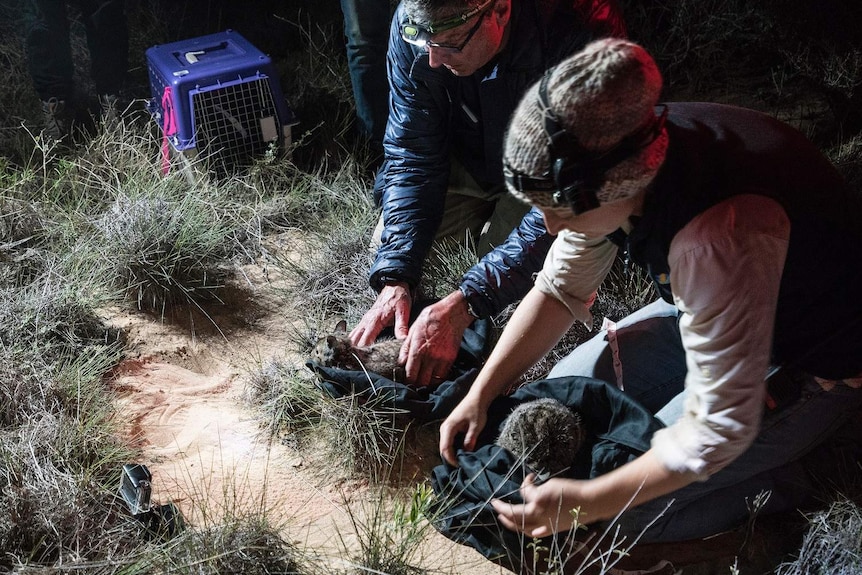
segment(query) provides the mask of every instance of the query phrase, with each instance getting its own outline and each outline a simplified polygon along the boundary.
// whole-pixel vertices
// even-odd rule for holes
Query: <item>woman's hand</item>
[[[522,483],[520,490],[524,503],[516,505],[499,500],[491,501],[501,523],[510,530],[522,532],[531,537],[542,537],[569,529],[576,523],[586,525],[611,519],[628,507],[633,507],[691,484],[699,477],[693,473],[679,473],[667,469],[652,449],[640,456],[607,474],[588,480],[553,478],[537,486],[535,474],[528,475]]]
[[[458,465],[454,447],[455,438],[460,433],[465,433],[463,447],[467,450],[474,450],[478,435],[485,426],[487,419],[487,407],[478,400],[468,394],[456,407],[444,421],[441,426],[439,447],[441,455],[450,464],[454,466]]]
[[[539,485],[536,484],[536,474],[529,474],[522,483],[520,490],[524,504],[511,504],[495,498],[491,503],[497,514],[499,521],[507,528],[516,532],[521,532],[530,537],[541,538],[555,533],[567,531],[577,524],[586,524],[590,522],[588,517],[581,513],[576,494],[579,488],[584,482],[569,479],[553,478]]]

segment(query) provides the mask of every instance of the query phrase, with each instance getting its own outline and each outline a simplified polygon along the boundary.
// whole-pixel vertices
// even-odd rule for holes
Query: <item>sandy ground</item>
[[[349,511],[361,519],[363,510],[374,509],[375,492],[364,478],[351,478],[326,467],[327,463],[310,452],[301,452],[278,441],[270,441],[262,429],[261,415],[244,398],[248,376],[270,359],[289,360],[301,365],[305,359],[289,355],[291,324],[302,316],[276,297],[274,278],[257,266],[247,266],[240,275],[242,283],[228,304],[207,308],[208,316],[196,310],[178,310],[170,320],[124,310],[105,311],[110,322],[128,335],[127,355],[109,380],[116,393],[118,416],[125,424],[128,441],[142,451],[140,460],[153,474],[153,502],[177,504],[187,522],[202,527],[219,524],[222,517],[264,510],[271,523],[282,527],[284,539],[313,550],[335,569],[342,569],[358,542]],[[739,532],[730,536],[686,545],[675,544],[637,549],[641,565],[653,565],[666,558],[689,567],[677,572],[692,575],[726,574],[740,548]],[[486,560],[479,553],[432,531],[420,550],[421,567],[433,573],[484,575],[510,573]],[[776,554],[788,552],[773,540],[752,543],[750,566],[774,565]],[[776,532],[774,527],[764,526],[764,533]]]
[[[158,503],[175,502],[188,522],[201,526],[216,524],[224,514],[264,509],[275,524],[284,524],[285,538],[314,549],[337,565],[348,555],[343,547],[356,541],[347,510],[363,509],[362,498],[369,493],[366,482],[358,479],[324,479],[320,469],[314,469],[314,459],[279,442],[270,442],[262,432],[257,413],[242,399],[248,374],[269,358],[284,358],[290,345],[287,339],[290,313],[270,295],[268,280],[253,266],[248,267],[240,302],[209,311],[209,318],[198,312],[178,312],[172,321],[162,321],[150,315],[119,310],[109,314],[113,324],[128,333],[128,354],[112,377],[120,419],[126,423],[129,441],[141,449],[141,460],[153,474],[153,500]],[[427,558],[425,567],[441,573],[495,574],[505,572],[468,547],[457,545],[433,531],[423,553]]]

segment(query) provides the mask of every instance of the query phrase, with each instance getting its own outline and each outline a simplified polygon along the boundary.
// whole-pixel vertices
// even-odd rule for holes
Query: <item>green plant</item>
[[[284,288],[277,288],[286,304],[302,311],[302,316],[313,322],[321,323],[333,317],[345,318],[352,326],[372,304],[375,296],[368,284],[368,274],[373,258],[370,248],[371,232],[377,216],[366,190],[348,175],[346,184],[337,195],[333,184],[320,179],[304,190],[310,195],[303,201],[309,205],[331,205],[331,211],[323,210],[305,235],[304,240],[286,253],[273,255],[274,266],[285,280]]]
[[[79,285],[63,273],[61,263],[50,261],[43,273],[34,278],[28,275],[13,274],[10,279],[16,283],[0,287],[0,339],[7,353],[21,353],[32,359],[28,364],[39,367],[63,362],[79,353],[90,351],[91,347],[115,342],[117,334],[106,328],[93,310],[102,301],[85,290],[86,286]]]
[[[391,407],[385,394],[371,394],[370,398],[354,394],[333,398],[314,382],[311,372],[301,372],[294,366],[272,359],[249,376],[247,397],[267,416],[266,425],[270,434],[306,450],[308,454],[317,453],[327,464],[328,473],[338,469],[344,476],[361,475],[375,477],[388,476],[394,464],[403,454],[406,435],[410,427],[400,411]]]
[[[277,16],[278,20],[288,25],[292,32],[297,33],[306,48],[297,59],[287,58],[285,62],[286,73],[294,79],[292,100],[297,109],[302,110],[303,124],[309,127],[298,137],[302,144],[294,149],[293,156],[295,162],[309,172],[314,172],[320,165],[328,165],[327,169],[339,170],[344,161],[357,161],[366,170],[372,157],[367,143],[354,135],[355,110],[347,66],[342,47],[331,42],[332,37],[340,37],[339,24],[331,22],[312,21],[308,15],[297,14],[296,18]]]
[[[250,402],[267,415],[266,427],[270,435],[292,440],[301,440],[308,434],[320,428],[323,422],[326,399],[314,384],[310,372],[302,372],[290,362],[273,358],[266,361],[259,369],[249,375],[247,396]]]
[[[846,141],[841,142],[827,150],[827,155],[830,159],[842,173],[845,178],[852,189],[858,190],[862,189],[862,136],[856,136]]]
[[[4,395],[4,431],[0,438],[0,544],[5,552],[0,565],[8,567],[17,564],[52,564],[59,561],[74,562],[95,560],[129,552],[137,546],[137,527],[133,519],[118,508],[114,492],[119,480],[118,470],[131,456],[130,450],[119,441],[116,422],[100,377],[117,359],[115,349],[90,350],[90,354],[71,357],[64,365],[44,367],[27,372],[9,373],[8,368],[0,370]],[[19,381],[32,389],[9,388],[12,381]],[[25,354],[15,353],[15,361],[32,362]],[[22,393],[29,393],[25,402]]]
[[[401,412],[388,405],[386,397],[377,394],[366,400],[360,396],[352,394],[337,398],[327,398],[323,410],[324,432],[326,439],[325,458],[350,474],[359,474],[379,477],[392,467],[403,450],[407,426]]]
[[[658,62],[667,83],[677,88],[684,87],[695,92],[702,92],[720,85],[732,78],[737,78],[751,67],[759,68],[773,54],[767,50],[771,32],[771,22],[765,15],[762,7],[738,0],[664,0],[656,3],[625,2],[625,11],[633,40],[645,46]],[[755,63],[755,52],[760,61]]]
[[[133,197],[122,194],[118,195],[111,208],[98,221],[100,251],[105,266],[113,275],[113,281],[129,295],[140,309],[164,313],[166,306],[186,302],[196,303],[212,299],[217,289],[224,285],[225,271],[219,267],[231,250],[224,240],[230,236],[231,227],[205,198],[190,192],[179,199],[160,195],[144,195]]]
[[[354,567],[349,573],[385,573],[389,575],[420,575],[429,571],[419,566],[423,563],[423,544],[433,528],[426,518],[434,497],[433,492],[427,485],[421,484],[415,487],[405,500],[382,488],[372,492],[368,500],[364,500],[358,504],[345,500],[345,507],[359,544],[359,549],[354,552],[345,542],[343,534],[338,533],[346,554],[351,555]]]
[[[463,274],[478,261],[474,246],[449,239],[441,243],[435,243],[432,247],[432,253],[426,261],[419,289],[424,297],[441,298],[459,288]]]
[[[746,498],[746,503],[749,513],[745,527],[745,535],[740,548],[744,548],[750,540],[754,531],[756,523],[761,511],[766,505],[772,493],[771,491],[760,491],[757,495],[750,499]]]
[[[296,547],[284,539],[279,532],[260,517],[227,519],[221,524],[206,528],[187,529],[154,551],[146,560],[154,571],[192,575],[202,573],[217,575],[233,575],[239,573],[254,575],[287,574],[299,575],[304,572],[302,555]]]

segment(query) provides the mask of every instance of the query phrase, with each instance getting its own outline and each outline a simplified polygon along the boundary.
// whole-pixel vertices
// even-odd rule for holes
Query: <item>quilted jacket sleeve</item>
[[[383,175],[376,184],[381,197],[384,228],[376,258],[370,273],[370,284],[379,291],[384,281],[403,281],[413,287],[419,282],[423,262],[430,250],[433,239],[442,219],[449,172],[449,117],[448,102],[441,100],[442,89],[434,90],[435,74],[412,74],[416,62],[428,57],[420,50],[401,40],[398,25],[402,18],[400,6],[393,17],[387,60],[390,88],[390,115],[384,139],[386,158]]]
[[[541,268],[554,237],[546,231],[541,212],[533,207],[525,216],[519,226],[509,236],[505,242],[487,254],[480,262],[465,273],[460,288],[470,307],[471,313],[481,318],[490,317],[502,311],[506,306],[523,298],[532,286],[534,276]]]

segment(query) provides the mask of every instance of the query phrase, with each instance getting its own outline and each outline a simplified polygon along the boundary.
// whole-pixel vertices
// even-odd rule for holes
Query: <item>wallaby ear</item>
[[[336,347],[337,345],[337,338],[333,335],[329,335],[326,337],[327,347],[328,349],[332,349]]]
[[[347,332],[347,327],[346,320],[341,319],[337,324],[336,323],[335,330],[337,332]]]

